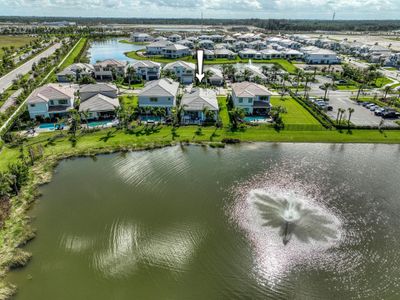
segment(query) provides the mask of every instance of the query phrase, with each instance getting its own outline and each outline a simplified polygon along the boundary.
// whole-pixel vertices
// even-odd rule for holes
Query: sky
[[[202,11],[205,18],[266,18],[305,19],[331,19],[334,11],[336,12],[336,19],[399,19],[400,0],[0,0],[0,15],[37,16],[62,16],[85,17],[117,17],[158,18],[200,18]]]

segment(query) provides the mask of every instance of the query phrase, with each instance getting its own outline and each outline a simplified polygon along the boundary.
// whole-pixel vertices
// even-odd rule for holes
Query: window
[[[35,104],[30,104],[30,107],[35,107]]]
[[[59,100],[59,104],[63,105],[67,105],[68,104],[68,100],[62,99],[64,100]]]
[[[252,98],[248,98],[248,103],[251,104],[253,102]]]
[[[52,100],[49,101],[50,105],[54,105],[54,101]]]
[[[261,96],[258,98],[262,101],[264,101],[268,100],[268,96]]]
[[[243,98],[239,98],[238,101],[239,103],[243,103]]]
[[[158,100],[159,99],[155,97],[151,97],[150,100],[152,102],[157,102]]]

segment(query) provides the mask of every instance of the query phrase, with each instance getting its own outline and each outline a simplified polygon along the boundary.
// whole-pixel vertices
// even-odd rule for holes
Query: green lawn
[[[190,56],[184,57],[177,59],[169,59],[162,56],[154,56],[148,57],[142,56],[138,54],[141,50],[135,51],[125,53],[126,56],[133,59],[140,60],[144,60],[149,59],[161,63],[169,63],[178,60],[189,62],[196,63],[196,59]],[[269,60],[252,60],[253,63],[276,64],[284,70],[290,73],[295,73],[297,67],[290,62],[284,59],[273,59]],[[224,64],[247,63],[249,62],[249,59],[242,59],[238,56],[234,59],[223,59],[205,60],[203,64],[209,65]]]
[[[135,95],[123,95],[119,97],[120,103],[124,108],[136,108],[138,105],[138,97]]]
[[[336,89],[339,90],[357,90],[358,88],[357,86],[353,84],[348,84],[350,85],[336,85]]]
[[[75,146],[70,142],[68,135],[49,143],[48,138],[58,134],[60,132],[45,133],[41,134],[37,137],[29,139],[24,148],[27,150],[30,145],[38,145],[42,143],[45,157],[52,155],[58,156],[63,155],[72,155],[96,153],[96,151],[111,151],[114,149],[133,148],[144,147],[154,145],[163,145],[181,141],[200,142],[220,141],[224,138],[237,138],[242,141],[257,142],[306,142],[361,143],[400,143],[400,131],[395,130],[391,131],[385,131],[382,133],[377,130],[354,130],[349,133],[345,129],[343,132],[326,130],[312,131],[290,130],[282,130],[278,132],[269,126],[260,126],[248,128],[242,131],[232,132],[226,129],[215,130],[215,127],[204,127],[201,135],[196,134],[199,126],[185,126],[177,129],[174,140],[170,126],[160,126],[156,131],[146,131],[143,126],[137,128],[130,134],[124,133],[123,131],[112,129],[103,130],[92,133],[79,136]],[[0,157],[0,170],[5,170],[10,162],[14,162],[18,159],[20,152],[19,148],[11,148],[3,147]]]
[[[392,82],[394,82],[390,79],[385,77],[381,77],[377,78],[375,82],[375,86],[379,88],[391,83]]]
[[[78,44],[71,53],[66,59],[60,68],[62,70],[67,67],[74,63],[75,59],[77,58],[85,44],[88,38],[82,37]]]
[[[305,109],[295,100],[291,97],[287,96],[283,98],[285,100],[281,100],[281,96],[272,96],[271,99],[271,103],[274,107],[279,105],[285,107],[288,113],[282,114],[284,124],[289,125],[320,125],[320,123]]]
[[[120,43],[130,44],[137,45],[147,45],[150,43],[148,42],[135,42],[128,40],[119,40]]]
[[[3,51],[1,48],[4,47],[8,47],[13,46],[16,48],[18,48],[27,44],[36,39],[35,37],[32,37],[21,35],[16,36],[0,35],[0,58],[3,56]]]
[[[229,113],[228,114],[227,103],[227,98],[224,96],[220,96],[219,98],[218,96],[219,114],[220,118],[224,127],[225,127],[229,126],[230,122]]]

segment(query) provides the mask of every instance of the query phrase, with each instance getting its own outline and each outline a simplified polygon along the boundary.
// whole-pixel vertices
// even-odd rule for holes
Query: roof
[[[211,110],[219,110],[216,94],[214,91],[209,89],[195,88],[189,93],[184,94],[181,101],[181,105],[183,105],[185,111],[202,111],[206,107]]]
[[[157,41],[152,43],[146,46],[146,48],[152,48],[165,47],[173,44],[169,41],[165,40],[159,40]]]
[[[112,111],[116,108],[120,106],[118,98],[111,98],[101,94],[97,94],[92,97],[80,103],[79,111],[87,111],[91,112],[96,111]]]
[[[174,51],[183,50],[189,50],[189,48],[183,45],[179,44],[173,44],[168,46],[167,46],[163,49],[170,50],[176,50]]]
[[[111,59],[107,59],[102,61],[96,62],[95,66],[96,65],[103,66],[111,66],[124,67],[126,64],[123,62],[117,60]]]
[[[232,51],[224,48],[222,48],[214,50],[214,53],[217,55],[235,55],[237,54]]]
[[[213,67],[207,67],[206,66],[205,71],[211,71],[213,75],[210,77],[218,77],[223,79],[223,75],[221,70],[217,68]]]
[[[245,97],[264,96],[268,96],[273,94],[265,87],[261,85],[255,83],[249,82],[239,82],[241,83],[236,83],[232,84],[232,90],[235,94],[236,96],[241,97]]]
[[[175,97],[177,95],[179,87],[179,83],[172,80],[163,78],[155,81],[148,82],[143,88],[139,94],[139,96],[171,96]]]
[[[108,83],[98,83],[96,84],[90,84],[84,85],[80,87],[80,92],[82,93],[89,92],[87,93],[95,92],[97,93],[111,91],[115,91],[116,93],[117,89],[116,86],[113,85]]]
[[[53,84],[51,83],[38,88],[32,92],[32,94],[28,97],[27,102],[27,103],[31,104],[43,102],[47,102],[51,100],[72,99],[74,98],[74,94],[75,90],[69,86],[65,86],[57,84]]]
[[[152,68],[156,67],[160,68],[161,66],[161,64],[159,63],[147,60],[141,60],[134,62],[131,66],[136,69],[139,68]]]
[[[174,62],[168,63],[168,64],[164,66],[165,71],[166,70],[170,69],[174,69],[176,67],[182,67],[186,69],[196,70],[194,69],[196,68],[195,64],[188,62],[180,61],[176,61]]]

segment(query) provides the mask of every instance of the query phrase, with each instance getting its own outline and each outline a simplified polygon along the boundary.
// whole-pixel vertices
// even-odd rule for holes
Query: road
[[[2,92],[11,86],[13,82],[13,80],[17,78],[18,74],[24,75],[30,71],[32,67],[33,63],[38,63],[41,58],[47,57],[53,54],[56,50],[57,49],[61,47],[61,43],[57,43],[55,44],[36,56],[27,62],[0,78],[0,92]]]

